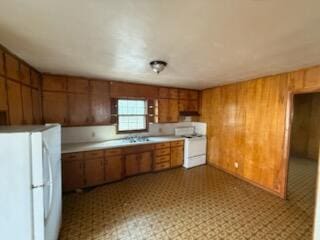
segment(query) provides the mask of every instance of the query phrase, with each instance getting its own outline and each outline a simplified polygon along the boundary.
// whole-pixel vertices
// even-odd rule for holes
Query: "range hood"
[[[196,111],[180,111],[180,116],[200,116],[200,114]]]

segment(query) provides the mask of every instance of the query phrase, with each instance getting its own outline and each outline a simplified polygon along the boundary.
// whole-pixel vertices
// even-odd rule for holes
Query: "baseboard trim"
[[[263,186],[262,185],[255,182],[242,176],[235,174],[215,164],[211,163],[207,163],[207,165],[215,168],[235,177],[252,185],[270,193],[282,199],[283,199],[280,192],[277,192],[273,190]]]

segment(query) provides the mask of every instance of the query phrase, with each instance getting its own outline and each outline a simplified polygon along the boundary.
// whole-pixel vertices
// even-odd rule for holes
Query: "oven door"
[[[188,139],[188,148],[187,157],[189,158],[204,155],[206,155],[206,137],[196,137]]]

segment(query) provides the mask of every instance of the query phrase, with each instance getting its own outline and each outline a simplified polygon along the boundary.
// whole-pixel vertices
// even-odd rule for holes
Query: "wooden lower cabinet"
[[[104,182],[104,159],[102,158],[99,158],[95,159],[86,159],[85,162],[84,175],[85,173],[85,185],[88,186],[93,186],[101,184]]]
[[[145,152],[138,155],[139,173],[142,173],[151,172],[152,168],[152,164],[153,160],[152,152]]]
[[[105,181],[107,182],[111,182],[119,180],[123,178],[123,159],[122,155],[117,155],[119,156],[111,156],[107,157],[106,156],[104,169],[105,173]]]
[[[63,160],[62,174],[63,178],[63,190],[66,191],[74,190],[75,189],[84,187],[85,183],[84,172],[84,167],[83,160],[73,160],[71,161]]]
[[[123,148],[118,148],[103,150],[63,154],[63,191],[70,191],[79,188],[89,187],[105,183],[117,181],[127,177],[150,172],[164,170],[173,167],[181,166],[183,163],[183,141],[175,141],[156,144],[148,144]]]
[[[183,164],[184,154],[184,150],[183,146],[178,146],[180,147],[172,147],[171,150],[171,167],[175,167],[182,166]]]
[[[129,154],[125,156],[125,176],[131,176],[139,174],[139,169],[138,154]]]

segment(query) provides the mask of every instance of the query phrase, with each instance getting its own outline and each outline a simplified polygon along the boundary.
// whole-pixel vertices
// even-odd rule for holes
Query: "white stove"
[[[206,148],[207,140],[205,135],[197,135],[195,132],[195,128],[193,127],[182,127],[178,128],[175,128],[175,135],[180,137],[184,137],[185,139],[184,158],[184,162],[183,166],[186,168],[191,168],[197,166],[206,164]]]

